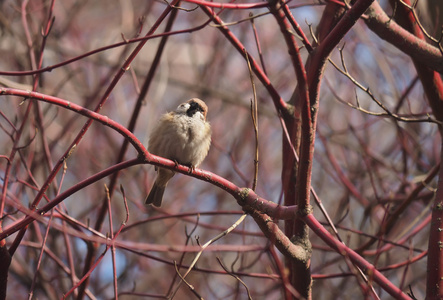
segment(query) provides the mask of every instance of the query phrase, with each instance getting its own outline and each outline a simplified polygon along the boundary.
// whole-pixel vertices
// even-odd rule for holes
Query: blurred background
[[[115,297],[113,281],[116,276],[120,299],[170,296],[177,289],[176,299],[194,298],[192,292],[177,278],[174,262],[188,267],[196,253],[183,250],[183,246],[203,244],[230,226],[243,214],[241,208],[228,193],[208,183],[179,174],[169,183],[161,210],[143,206],[143,202],[154,180],[154,168],[149,165],[137,165],[120,172],[111,198],[112,226],[108,215],[98,224],[98,215],[106,203],[105,185],[109,186],[110,178],[102,179],[69,197],[44,221],[32,223],[13,258],[8,281],[8,298],[23,299],[29,292],[37,299],[59,299],[83,277],[88,259],[94,262],[107,248],[91,228],[105,236],[118,230],[127,215],[119,185],[124,187],[130,218],[117,240],[114,262],[109,249],[85,286],[87,299],[111,299]],[[328,62],[322,82],[312,185],[347,245],[356,250],[378,232],[388,213],[406,198],[439,161],[441,141],[435,124],[427,122],[406,123],[360,111],[356,106],[375,114],[385,112],[367,95]],[[23,1],[5,0],[0,3],[0,72],[35,70],[43,40],[42,33],[50,10],[55,18],[43,51],[43,67],[53,66],[102,47],[106,49],[41,74],[37,92],[58,97],[93,110],[136,44],[127,44],[112,48],[107,46],[145,35],[167,7],[165,1],[116,0],[112,1],[56,1],[51,10],[51,1]],[[132,132],[146,145],[150,131],[161,114],[175,109],[179,103],[193,97],[203,98],[209,108],[208,118],[213,130],[212,145],[208,156],[200,167],[223,177],[241,187],[251,187],[254,174],[255,139],[250,110],[253,93],[247,63],[196,4],[181,3],[171,31],[186,31],[169,37]],[[63,155],[88,119],[63,108],[41,102],[22,126],[28,102],[18,97],[2,96],[0,100],[0,155],[9,156],[14,147],[16,128],[25,126],[9,175],[3,228],[24,217],[12,202],[28,207],[55,164]],[[283,290],[278,267],[284,260],[249,216],[238,228],[205,251],[187,280],[202,297],[209,299],[247,299],[249,291],[253,299],[281,299]],[[340,44],[348,72],[391,111],[403,116],[422,118],[432,114],[413,64],[408,56],[370,31],[363,21],[359,21]],[[397,286],[406,291],[410,288],[418,299],[424,298],[426,271],[424,252],[427,248],[430,207],[436,184],[435,177],[415,198],[389,233],[361,253]],[[226,9],[218,14],[254,58],[260,62],[255,33],[261,46],[262,67],[282,98],[289,102],[297,83],[286,45],[274,18],[266,8],[237,10]],[[116,163],[124,140],[120,133],[94,122],[45,194],[49,200],[79,182]],[[259,121],[259,166],[257,195],[280,204],[282,194],[282,127],[271,98],[263,85],[256,79]],[[313,299],[365,299],[364,295],[342,257],[312,234]],[[129,124],[139,95],[158,49],[160,37],[149,40],[115,87],[100,113],[125,126]],[[322,1],[297,1],[289,2],[292,13],[311,42],[325,7]],[[442,20],[443,2],[419,1],[417,11],[422,24],[431,35],[439,36]],[[0,85],[32,91],[34,75],[0,73]],[[340,52],[337,48],[330,59],[343,69]],[[49,231],[40,265],[37,269],[43,238],[49,225]],[[130,145],[124,160],[135,158],[138,153]],[[7,160],[2,158],[0,165],[3,187]],[[246,285],[224,271],[217,258]],[[389,16],[393,8],[385,1],[379,1]],[[391,299],[384,291],[375,287],[381,299]],[[167,18],[155,32],[164,33]],[[319,209],[315,206],[314,214],[323,221]],[[8,246],[14,239],[13,235],[6,240]],[[303,47],[302,54],[305,60],[308,52]]]

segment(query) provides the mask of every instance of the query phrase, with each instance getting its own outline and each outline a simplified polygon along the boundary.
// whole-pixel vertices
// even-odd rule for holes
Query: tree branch
[[[374,2],[367,11],[368,18],[365,21],[368,27],[382,39],[390,43],[403,52],[407,54],[417,61],[425,65],[432,70],[443,73],[443,54],[440,49],[417,37],[399,25],[383,11],[378,2]]]

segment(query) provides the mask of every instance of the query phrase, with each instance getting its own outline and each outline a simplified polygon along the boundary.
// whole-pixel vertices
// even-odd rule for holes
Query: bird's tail
[[[147,205],[151,204],[157,207],[160,207],[162,202],[163,195],[166,187],[169,180],[174,176],[175,172],[172,171],[167,169],[159,168],[157,178],[153,185],[153,186],[150,192],[145,201],[146,206]]]
[[[152,204],[153,206],[160,207],[162,203],[162,200],[165,189],[165,187],[162,187],[155,183],[154,184],[152,188],[145,201],[146,206],[147,205]]]

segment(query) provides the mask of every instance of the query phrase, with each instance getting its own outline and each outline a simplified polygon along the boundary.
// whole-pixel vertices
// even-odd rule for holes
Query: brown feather
[[[206,119],[208,109],[206,104],[201,99],[193,98],[179,105],[175,111],[164,114],[152,131],[149,140],[148,151],[153,154],[175,161],[180,164],[189,166],[193,168],[198,167],[207,155],[211,142],[211,128]],[[146,204],[151,204],[158,207],[161,205],[163,193],[168,182],[175,174],[173,171],[159,167],[157,178],[146,200]]]

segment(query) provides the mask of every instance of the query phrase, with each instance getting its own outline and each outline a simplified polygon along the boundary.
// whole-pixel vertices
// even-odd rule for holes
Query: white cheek
[[[184,104],[182,104],[177,107],[176,112],[178,113],[182,113],[180,114],[186,113],[190,106],[190,104],[186,103]]]
[[[204,115],[199,111],[197,111],[194,116],[194,118],[197,118],[203,121],[204,121]]]

